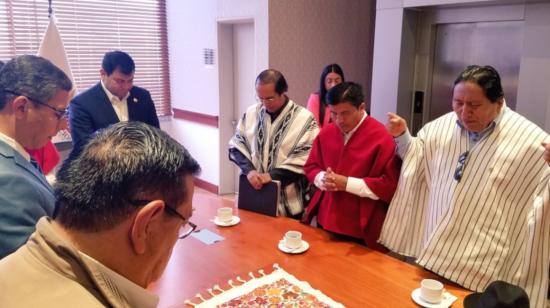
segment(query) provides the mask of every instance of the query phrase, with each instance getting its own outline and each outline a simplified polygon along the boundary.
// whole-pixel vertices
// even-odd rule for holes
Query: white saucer
[[[219,226],[226,227],[232,226],[237,224],[240,222],[240,218],[237,216],[232,216],[232,219],[228,221],[220,221],[216,216],[213,221],[212,219],[213,223]]]
[[[423,307],[430,308],[446,308],[451,306],[454,301],[456,301],[457,297],[446,291],[443,292],[443,298],[441,302],[436,304],[426,302],[421,298],[420,293],[421,289],[417,288],[412,292],[411,296],[414,301],[414,302]]]
[[[284,243],[284,240],[280,240],[278,246],[278,248],[282,251],[286,253],[293,254],[297,254],[302,253],[308,250],[309,248],[309,244],[307,241],[303,240],[301,246],[298,247],[293,249],[292,248],[288,248]]]

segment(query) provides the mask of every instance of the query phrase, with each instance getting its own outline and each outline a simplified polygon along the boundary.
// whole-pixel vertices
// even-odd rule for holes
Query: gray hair
[[[120,122],[98,132],[89,142],[77,158],[71,161],[67,160],[58,173],[55,187],[56,207],[54,219],[67,228],[88,232],[108,230],[126,219],[137,210],[144,200],[163,199],[166,205],[176,209],[189,195],[184,186],[184,178],[188,175],[195,175],[200,171],[200,167],[186,149],[164,132],[143,122]]]
[[[68,91],[72,89],[72,82],[63,71],[46,59],[38,56],[28,55],[23,55],[14,58],[6,63],[0,71],[0,110],[4,108],[6,104],[18,94],[41,100],[43,102],[47,102],[61,90]]]

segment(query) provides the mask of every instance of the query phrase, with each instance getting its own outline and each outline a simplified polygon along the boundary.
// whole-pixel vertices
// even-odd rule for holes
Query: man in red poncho
[[[385,251],[385,248],[377,243],[388,205],[391,200],[397,185],[400,165],[400,161],[395,155],[395,145],[392,137],[388,134],[384,125],[367,115],[361,86],[352,82],[344,82],[332,88],[327,95],[327,102],[331,111],[333,122],[324,128],[315,139],[311,153],[304,168],[307,177],[318,189],[311,200],[306,212],[305,221],[310,222],[315,217],[322,228],[335,233],[363,240],[370,248]]]

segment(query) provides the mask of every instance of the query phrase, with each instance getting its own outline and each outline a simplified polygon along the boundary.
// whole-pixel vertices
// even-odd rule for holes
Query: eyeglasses
[[[454,173],[454,179],[460,182],[461,178],[462,178],[466,161],[469,154],[469,151],[464,151],[459,157],[458,161],[457,166]]]
[[[170,206],[165,203],[164,210],[168,215],[174,216],[184,221],[188,221],[179,229],[178,238],[183,239],[187,237],[193,233],[197,229],[197,225],[188,220],[182,215]],[[143,206],[153,200],[131,200],[130,203],[135,206]]]
[[[271,97],[262,98],[258,97],[256,97],[256,99],[258,102],[267,103],[265,102],[270,103],[274,101],[275,101],[276,97],[275,96],[271,96]]]
[[[44,106],[54,111],[56,116],[59,121],[63,118],[67,117],[68,113],[68,108],[63,109],[59,109],[49,105],[37,99],[24,94],[9,90],[4,90],[4,92],[9,93],[14,95],[23,96],[37,104]]]

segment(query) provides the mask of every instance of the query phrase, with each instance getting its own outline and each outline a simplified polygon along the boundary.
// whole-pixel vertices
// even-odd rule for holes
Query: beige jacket
[[[80,308],[91,307],[131,307],[137,304],[125,298],[120,288],[100,264],[82,255],[53,229],[49,218],[43,217],[37,224],[37,230],[30,238],[27,243],[18,250],[0,261],[0,307],[76,307]]]

